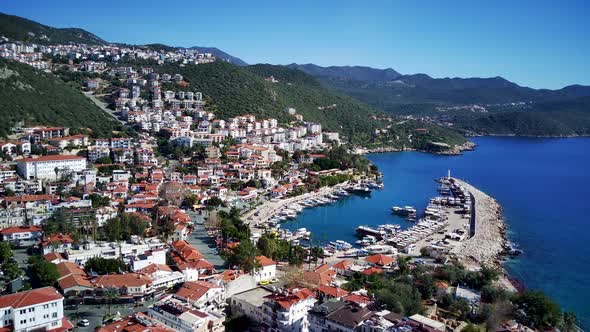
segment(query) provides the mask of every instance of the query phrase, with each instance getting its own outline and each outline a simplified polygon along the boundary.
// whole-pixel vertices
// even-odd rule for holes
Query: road
[[[94,96],[92,92],[83,92],[85,96],[89,98],[92,101],[102,110],[108,114],[116,120],[122,124],[125,124],[126,122],[118,118],[114,111],[106,107],[106,103],[103,102]]]
[[[95,331],[96,327],[103,326],[103,317],[108,314],[108,305],[79,305],[76,310],[71,310],[63,309],[66,316],[75,326],[75,330],[85,332]],[[145,302],[140,306],[135,307],[134,304],[113,304],[111,307],[111,313],[114,314],[120,313],[121,317],[125,317],[137,312],[145,312],[154,301],[150,300]],[[90,325],[86,327],[77,326],[81,319],[86,319],[90,321]]]

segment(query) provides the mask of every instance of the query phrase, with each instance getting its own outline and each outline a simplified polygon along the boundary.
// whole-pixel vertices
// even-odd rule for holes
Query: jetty
[[[502,218],[502,212],[501,207],[497,201],[490,196],[466,182],[456,178],[450,178],[449,181],[457,184],[465,189],[471,194],[473,209],[471,213],[470,228],[470,237],[452,249],[451,253],[466,265],[474,265],[478,266],[485,265],[500,267],[501,259],[507,245],[507,241],[505,232],[506,228]]]

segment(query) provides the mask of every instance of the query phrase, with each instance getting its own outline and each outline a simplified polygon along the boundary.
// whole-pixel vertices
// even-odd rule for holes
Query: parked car
[[[86,327],[90,325],[90,323],[88,319],[82,319],[78,324],[79,326]]]

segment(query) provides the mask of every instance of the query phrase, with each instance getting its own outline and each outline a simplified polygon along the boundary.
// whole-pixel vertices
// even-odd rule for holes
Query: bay
[[[590,138],[545,139],[500,137],[480,137],[472,140],[479,145],[475,150],[459,156],[443,156],[414,152],[375,154],[367,156],[383,172],[384,190],[372,192],[371,197],[349,196],[333,204],[305,210],[294,220],[281,226],[291,230],[304,227],[312,231],[314,241],[326,242],[338,239],[355,242],[354,229],[360,225],[377,225],[387,223],[399,223],[403,228],[410,227],[410,223],[389,213],[391,206],[414,205],[419,211],[424,209],[429,199],[437,194],[434,179],[445,175],[450,168],[453,176],[463,179],[497,199],[503,208],[503,213],[510,239],[520,246],[525,252],[519,258],[508,261],[505,266],[508,273],[522,281],[527,289],[540,289],[556,301],[566,310],[575,312],[583,327],[590,328],[590,285],[587,281],[590,274],[590,172]]]

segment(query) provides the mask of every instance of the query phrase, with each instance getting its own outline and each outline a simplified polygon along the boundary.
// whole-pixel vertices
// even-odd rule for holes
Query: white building
[[[230,299],[230,303],[232,312],[243,314],[253,321],[262,324],[267,324],[272,327],[271,331],[305,332],[309,331],[308,312],[316,303],[316,299],[312,291],[306,288],[298,289],[296,288],[289,291],[278,291],[274,293],[264,288],[259,287],[248,291],[233,295]]]
[[[63,306],[63,297],[54,287],[47,287],[6,295],[0,297],[0,328],[3,330],[10,330],[18,332],[39,331],[68,330],[73,328],[72,324],[64,317]]]
[[[49,155],[36,158],[26,158],[18,160],[17,165],[17,173],[25,179],[55,179],[58,177],[60,172],[79,172],[85,170],[87,165],[85,157],[66,155]],[[56,176],[56,170],[57,169],[58,173]]]
[[[256,282],[265,281],[269,281],[276,277],[276,262],[264,256],[257,256],[256,258],[260,266],[261,267],[252,273],[256,281]]]

